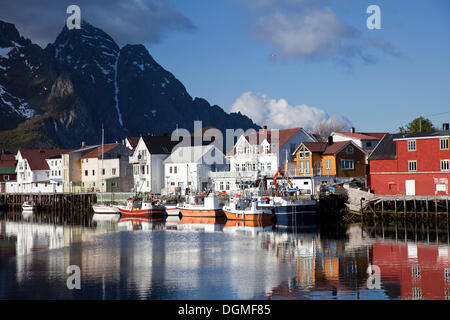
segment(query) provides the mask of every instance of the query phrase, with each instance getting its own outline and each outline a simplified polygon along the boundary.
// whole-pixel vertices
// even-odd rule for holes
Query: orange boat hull
[[[242,214],[236,215],[238,214],[228,211],[224,210],[227,220],[233,220],[248,221],[264,223],[267,223],[272,221],[274,217],[274,214]]]
[[[179,209],[183,217],[223,217],[224,215],[222,209],[210,210],[201,210],[185,209],[181,209],[182,208]]]
[[[224,216],[220,217],[203,217],[205,218],[197,217],[184,217],[180,220],[180,224],[192,224],[196,223],[203,224],[224,224],[226,219],[225,218]]]

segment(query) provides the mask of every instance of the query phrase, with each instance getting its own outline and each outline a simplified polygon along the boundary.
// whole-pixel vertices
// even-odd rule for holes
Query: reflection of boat
[[[93,221],[115,221],[119,220],[120,216],[120,214],[118,210],[116,213],[94,213],[93,217]]]
[[[25,201],[22,205],[22,212],[25,213],[33,213],[36,207],[35,207],[34,203],[33,203],[29,201]]]
[[[164,206],[158,205],[151,202],[144,201],[140,198],[128,198],[126,207],[118,207],[120,212],[123,217],[142,217],[157,216],[161,216],[165,210]]]
[[[119,230],[135,231],[140,230],[153,230],[155,225],[163,223],[162,222],[162,217],[156,218],[134,217],[130,218],[126,217],[127,218],[121,218],[118,222],[118,226]]]
[[[224,215],[221,207],[219,204],[219,200],[218,196],[214,195],[202,196],[204,195],[193,195],[189,197],[188,202],[177,206],[183,217],[219,217]]]
[[[23,210],[22,215],[25,220],[32,220],[33,216],[33,212],[31,211],[24,211]]]
[[[242,221],[234,220],[227,220],[223,230],[224,232],[235,233],[246,233],[254,235],[260,232],[269,231],[273,231],[273,225],[271,221],[257,222],[259,221],[250,221],[240,220]]]
[[[187,217],[183,216],[177,228],[178,230],[183,231],[188,231],[213,232],[222,231],[226,221],[225,217]]]
[[[267,201],[264,197],[259,199],[250,197],[242,197],[238,195],[235,195],[229,205],[223,207],[223,211],[224,211],[228,220],[237,220],[254,221],[263,223],[272,222],[274,215],[273,211],[271,207],[265,207],[259,206]]]

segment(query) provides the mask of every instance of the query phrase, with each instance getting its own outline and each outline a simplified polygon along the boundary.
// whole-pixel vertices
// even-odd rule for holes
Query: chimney
[[[262,128],[262,132],[263,134],[266,133],[267,127],[267,125],[263,125]]]
[[[82,141],[81,146],[82,148],[86,146],[86,142],[84,141]]]
[[[333,136],[329,136],[328,139],[328,143],[329,145],[333,144]]]
[[[443,131],[449,131],[449,123],[443,123],[442,128]]]
[[[350,133],[355,133],[355,128],[353,127],[350,128]]]

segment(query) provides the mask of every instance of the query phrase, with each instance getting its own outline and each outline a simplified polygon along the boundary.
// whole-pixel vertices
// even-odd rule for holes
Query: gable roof
[[[100,144],[97,148],[95,148],[91,151],[82,157],[81,159],[92,158],[97,158],[101,156],[102,154],[102,148]],[[119,143],[114,143],[112,144],[104,144],[103,147],[103,154],[106,153],[120,145]]]
[[[357,132],[353,133],[349,132],[335,132],[335,134],[337,134],[345,136],[351,138],[363,140],[381,140],[383,136],[387,134],[388,133],[367,133]]]
[[[326,155],[333,155],[339,152],[349,144],[351,144],[356,148],[360,149],[359,147],[355,145],[352,141],[348,140],[349,141],[344,141],[334,142],[331,144],[326,143],[328,142],[305,142],[301,143],[299,147],[293,152],[296,153],[300,147],[300,146],[304,145],[310,152],[315,153],[320,153]]]
[[[405,135],[403,134],[386,134],[383,138],[378,144],[377,147],[373,150],[368,159],[371,160],[389,160],[396,159],[396,143],[392,140],[403,136]]]
[[[19,149],[20,155],[21,153],[22,158],[26,159],[31,170],[49,170],[49,168],[46,159],[49,158],[66,153],[70,153],[74,149]]]
[[[248,143],[252,145],[258,145],[266,139],[272,146],[272,137],[277,135],[274,132],[278,131],[278,149],[282,148],[296,133],[304,130],[298,127],[296,128],[285,129],[273,130],[267,130],[264,132],[260,131],[256,131],[244,136]],[[236,144],[231,151],[227,155],[231,156],[236,153]]]
[[[134,151],[134,149],[135,149],[139,141],[140,137],[128,137],[126,138],[129,143]]]
[[[171,136],[143,136],[141,137],[146,147],[150,154],[170,154],[172,150],[179,142],[180,141],[173,141],[171,140]]]

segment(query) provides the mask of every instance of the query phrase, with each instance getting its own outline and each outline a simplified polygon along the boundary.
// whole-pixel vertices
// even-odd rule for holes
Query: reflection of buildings
[[[399,294],[402,299],[450,299],[450,246],[428,246],[417,244],[375,243],[372,250],[372,256],[373,264],[380,266],[382,280],[390,278],[398,279],[400,283],[400,290]]]

